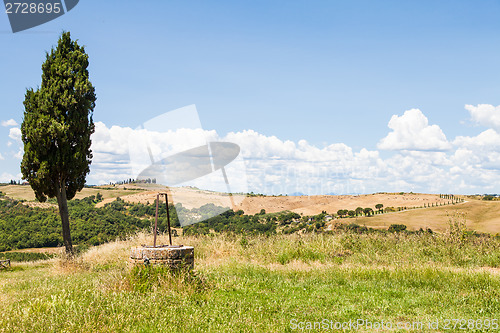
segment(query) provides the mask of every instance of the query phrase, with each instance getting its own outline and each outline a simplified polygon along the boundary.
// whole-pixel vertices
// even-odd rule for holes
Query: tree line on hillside
[[[383,204],[375,204],[375,210],[369,207],[365,208],[361,207],[357,207],[355,210],[341,209],[337,211],[337,217],[341,218],[363,216],[371,216],[377,214],[381,214],[385,213],[401,211],[413,209],[435,207],[449,205],[453,205],[457,203],[464,202],[464,199],[451,195],[440,195],[440,198],[447,199],[452,199],[446,203],[447,202],[435,202],[425,203],[421,206],[406,206],[392,207],[392,206],[384,208]],[[483,200],[492,200],[492,198],[488,198],[484,197]]]
[[[309,216],[287,211],[276,213],[268,213],[263,209],[257,214],[247,215],[241,210],[235,212],[224,207],[207,204],[198,208],[188,209],[179,204],[169,204],[169,211],[172,227],[180,228],[179,216],[189,223],[196,223],[183,228],[183,235],[195,235],[217,233],[221,232],[239,234],[262,234],[269,235],[278,233],[289,234],[293,233],[314,232],[318,233],[327,232],[326,223],[336,217],[343,218],[356,214],[370,216],[376,212],[397,211],[392,207],[383,208],[383,204],[376,204],[376,210],[359,207],[355,210],[338,212],[338,216],[322,211],[320,214]],[[152,231],[156,210],[156,203],[129,203],[119,198],[101,208],[96,208],[95,204],[103,199],[101,193],[84,198],[67,201],[73,240],[76,245],[96,245],[126,237],[140,230]],[[58,212],[55,208],[45,208],[29,207],[16,200],[8,198],[0,191],[0,252],[13,249],[61,246],[63,243],[61,227]],[[353,224],[337,223],[333,229],[359,233],[372,232],[408,232],[405,225],[394,225],[383,231]],[[159,205],[158,231],[167,232],[167,208],[163,205]]]
[[[152,231],[156,209],[155,203],[145,204],[138,203],[134,204],[128,203],[119,198],[101,208],[96,208],[95,204],[103,199],[99,192],[96,196],[92,195],[83,199],[76,199],[68,201],[68,209],[73,242],[77,244],[97,245],[117,239],[121,239],[141,230]],[[0,252],[14,249],[61,246],[63,242],[61,226],[58,211],[54,208],[29,207],[17,200],[6,198],[0,191],[0,196],[4,197],[0,202]],[[276,221],[264,223],[254,216],[244,215],[243,211],[234,212],[223,207],[207,204],[198,208],[188,209],[179,204],[174,205],[170,204],[169,211],[172,227],[180,227],[179,216],[183,216],[187,221],[195,222],[217,214],[222,213],[203,222],[184,228],[186,234],[206,233],[204,227],[212,228],[218,231],[247,232],[256,234],[265,233],[273,233],[276,229]],[[158,216],[158,232],[167,232],[167,208],[163,205],[159,205]]]
[[[0,252],[14,249],[61,246],[63,242],[60,219],[57,210],[53,208],[45,209],[34,207],[29,207],[16,200],[5,199],[0,201]],[[123,238],[149,226],[150,221],[131,216],[116,210],[112,207],[95,208],[96,197],[92,196],[81,200],[77,199],[68,202],[68,208],[73,240],[75,244],[81,244],[96,245],[119,238]]]

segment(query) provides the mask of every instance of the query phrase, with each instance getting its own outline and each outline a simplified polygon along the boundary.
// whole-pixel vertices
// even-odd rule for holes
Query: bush
[[[389,232],[395,232],[397,233],[405,231],[407,228],[407,226],[402,224],[392,224],[388,229]]]

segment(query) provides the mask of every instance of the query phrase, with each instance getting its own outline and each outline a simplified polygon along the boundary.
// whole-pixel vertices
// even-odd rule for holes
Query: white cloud
[[[4,160],[5,159],[1,153],[0,154],[0,160]]]
[[[451,149],[451,144],[447,141],[446,137],[438,125],[429,125],[427,117],[418,109],[412,109],[407,111],[401,116],[393,115],[389,122],[388,127],[393,130],[377,144],[377,148],[385,150],[405,150],[428,151],[441,151]]]
[[[24,152],[24,149],[21,138],[22,134],[20,128],[10,128],[9,133],[9,138],[13,140],[18,146],[18,151],[14,153],[13,154],[14,158],[21,160],[23,156]],[[8,147],[9,146],[13,145],[8,143]]]
[[[203,144],[207,141],[226,141],[238,144],[241,149],[241,156],[245,158],[239,168],[246,171],[250,188],[260,192],[289,193],[300,191],[318,193],[322,191],[331,192],[335,190],[344,192],[348,189],[347,178],[356,171],[356,177],[365,178],[376,173],[377,165],[382,163],[377,152],[371,152],[365,149],[353,155],[352,149],[344,144],[332,144],[321,149],[301,139],[297,144],[291,141],[283,141],[274,136],[269,137],[250,130],[229,133],[221,139],[215,131],[206,131],[199,129],[182,129],[162,133],[138,129],[124,128],[116,126],[109,128],[103,123],[98,122],[92,138],[92,146],[94,157],[88,183],[103,183],[136,177],[139,172],[151,164],[148,147],[154,160],[159,161],[171,155]],[[232,188],[234,192],[243,187],[238,180],[246,177],[237,167],[226,170],[229,176],[234,173]],[[341,184],[337,181],[332,183],[331,179],[342,179]],[[356,169],[356,163],[363,167]],[[129,159],[129,151],[133,159]]]
[[[220,137],[216,131],[184,128],[159,132],[162,126],[157,126],[156,131],[116,126],[107,127],[103,122],[96,122],[96,130],[92,137],[93,160],[90,174],[87,179],[89,184],[99,184],[135,178],[139,172],[151,164],[150,154],[156,163],[175,154],[204,144],[208,141],[226,141],[238,144],[241,148],[240,159],[227,166],[227,172],[233,191],[251,191],[263,193],[294,193],[317,194],[334,193],[339,194],[390,191],[483,193],[500,192],[500,134],[494,129],[487,129],[475,137],[458,136],[450,143],[437,125],[430,125],[420,110],[412,109],[399,116],[393,116],[389,123],[390,133],[377,144],[379,149],[394,150],[390,153],[364,148],[356,151],[344,143],[335,143],[325,146],[317,146],[305,140],[295,142],[261,134],[253,130],[236,131]],[[189,183],[199,187],[225,191],[225,184],[220,174],[214,174],[206,178],[199,178]],[[21,131],[17,128],[11,128],[8,133],[13,147],[20,147],[15,157],[22,158]],[[7,178],[20,178],[11,175]]]
[[[24,153],[23,147],[22,147],[14,154],[14,158],[19,159],[17,160],[22,160]]]
[[[9,138],[13,139],[14,140],[19,143],[21,143],[21,132],[20,128],[10,128],[9,133]]]
[[[245,130],[241,132],[231,132],[224,138],[229,141],[237,144],[242,148],[243,157],[248,158],[250,157],[255,158],[277,158],[284,159],[293,158],[297,147],[292,141],[282,141],[274,136],[267,137],[252,130]]]
[[[18,124],[14,119],[11,119],[7,120],[1,121],[1,125],[5,127],[13,127],[18,126]]]
[[[474,149],[485,149],[489,150],[500,149],[500,134],[493,129],[489,129],[485,131],[474,137],[462,136],[455,137],[453,144],[459,147]]]
[[[468,110],[471,116],[472,120],[478,124],[482,125],[486,127],[495,129],[500,130],[500,106],[495,106],[488,104],[478,104],[477,106],[469,105],[465,105],[465,109]]]
[[[475,137],[458,137],[450,144],[437,126],[429,126],[425,117],[417,110],[398,117],[390,123],[393,133],[401,134],[401,129],[408,125],[410,133],[433,137],[430,143],[418,143],[418,149],[409,149],[408,141],[404,150],[397,151],[388,157],[381,157],[379,152],[363,148],[355,153],[351,147],[339,142],[321,148],[304,140],[295,142],[261,134],[252,130],[233,132],[221,137],[214,131],[206,131],[199,129],[181,129],[163,133],[115,126],[109,127],[102,123],[96,123],[96,133],[92,136],[94,157],[88,182],[94,184],[103,183],[137,177],[136,171],[152,164],[145,144],[149,145],[153,158],[157,161],[208,141],[227,141],[239,144],[244,162],[233,167],[228,174],[230,181],[244,179],[237,184],[248,183],[248,190],[263,193],[287,193],[324,194],[369,193],[382,191],[449,192],[461,191],[467,193],[500,191],[500,158],[499,135],[493,130],[488,130]],[[213,187],[214,181],[199,179],[191,183],[203,188]],[[446,151],[421,150],[449,147],[453,148]],[[225,184],[219,179],[219,190],[224,190]],[[129,150],[137,155],[131,163]],[[416,121],[418,126],[412,126],[410,119]]]
[[[4,183],[8,183],[11,180],[18,180],[22,179],[22,175],[21,173],[15,174],[16,175],[6,172],[2,172],[0,175],[0,182]]]

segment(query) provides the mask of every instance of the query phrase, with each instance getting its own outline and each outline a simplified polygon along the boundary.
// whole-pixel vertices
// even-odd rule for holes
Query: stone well
[[[194,247],[190,246],[176,245],[162,245],[154,247],[142,245],[131,249],[130,259],[131,263],[138,265],[165,265],[173,269],[185,268],[190,270],[194,268]]]

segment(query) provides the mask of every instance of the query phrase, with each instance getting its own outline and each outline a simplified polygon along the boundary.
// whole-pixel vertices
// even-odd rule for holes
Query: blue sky
[[[55,20],[23,32],[12,34],[6,13],[0,16],[1,63],[1,119],[4,125],[0,127],[0,182],[19,176],[19,143],[14,123],[21,124],[25,89],[41,83],[41,65],[48,52],[64,29],[85,45],[90,58],[90,75],[98,96],[93,120],[103,123],[102,129],[132,128],[162,113],[195,103],[203,128],[223,140],[234,140],[241,145],[246,164],[249,190],[256,192],[351,193],[385,191],[405,191],[471,193],[500,192],[500,159],[495,141],[499,132],[500,102],[500,1],[216,1],[119,1],[102,2],[82,0],[73,10]],[[120,180],[124,172],[114,172],[108,163],[108,174],[95,161],[89,182]]]

